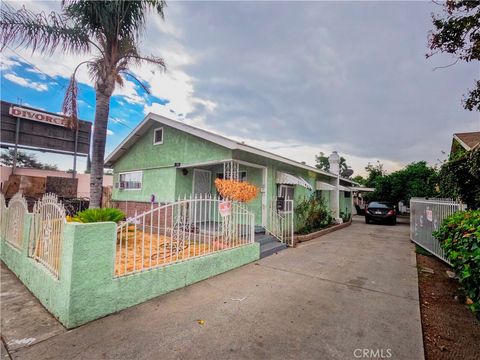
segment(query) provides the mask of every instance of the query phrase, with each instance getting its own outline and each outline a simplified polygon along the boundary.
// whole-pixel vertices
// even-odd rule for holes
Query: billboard
[[[0,143],[3,147],[8,146],[14,146],[17,142],[19,148],[26,148],[34,150],[43,150],[68,154],[86,155],[89,154],[92,125],[92,123],[86,121],[80,120],[78,125],[78,130],[70,128],[68,120],[57,114],[26,106],[9,103],[1,100]]]

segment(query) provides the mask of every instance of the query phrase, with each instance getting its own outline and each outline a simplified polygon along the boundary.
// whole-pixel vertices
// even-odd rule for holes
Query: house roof
[[[480,130],[479,132],[475,132],[457,133],[453,135],[453,138],[458,141],[458,142],[465,150],[469,151],[480,144]]]
[[[228,138],[175,120],[173,120],[157,114],[149,113],[133,130],[107,157],[105,161],[105,166],[112,166],[141,136],[145,134],[152,124],[160,123],[209,141],[215,143],[231,150],[239,150],[258,155],[284,163],[308,170],[320,174],[331,177],[336,177],[336,175],[302,163],[284,157]],[[356,182],[342,177],[341,180],[356,184]]]

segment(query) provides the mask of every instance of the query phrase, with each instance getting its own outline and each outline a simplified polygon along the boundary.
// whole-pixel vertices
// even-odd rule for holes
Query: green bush
[[[439,230],[433,233],[434,237],[439,241],[447,257],[458,277],[459,281],[468,297],[473,303],[469,304],[472,311],[476,313],[480,312],[480,210],[471,210],[456,213],[445,219]]]
[[[306,198],[297,205],[295,209],[297,228],[297,233],[302,234],[306,234],[325,228],[333,223],[333,218],[330,211],[322,198],[316,198],[313,194],[310,198]]]
[[[87,209],[77,213],[72,219],[72,221],[77,222],[88,223],[101,222],[105,222],[109,221],[118,222],[125,218],[125,214],[121,210],[114,208],[98,208],[96,209]]]

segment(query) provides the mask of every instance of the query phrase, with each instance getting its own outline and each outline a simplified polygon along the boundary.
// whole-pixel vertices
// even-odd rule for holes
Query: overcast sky
[[[164,57],[169,68],[165,74],[148,65],[133,70],[151,89],[152,95],[148,95],[132,82],[127,80],[125,88],[117,90],[112,102],[107,151],[111,151],[149,111],[155,112],[196,125],[297,160],[313,164],[315,153],[336,150],[345,157],[357,174],[363,174],[365,165],[378,159],[391,171],[413,161],[426,160],[433,164],[449,149],[452,132],[480,131],[480,115],[462,109],[461,97],[480,75],[479,64],[459,64],[445,69],[433,70],[436,66],[448,65],[453,59],[442,55],[426,60],[428,32],[431,28],[431,12],[440,13],[441,7],[431,2],[401,2],[389,3],[367,2],[169,2],[165,14],[165,23],[157,17],[151,17],[141,47],[144,53]],[[64,87],[73,68],[82,58],[56,54],[50,57],[19,49],[2,52],[2,99],[32,105],[51,111],[60,111]],[[80,73],[81,89],[80,115],[87,120],[93,120],[94,94],[86,69]],[[38,11],[60,9],[56,2],[17,2],[12,5],[18,7],[23,4]],[[50,155],[39,155],[40,160],[53,159]],[[65,168],[72,166],[62,160],[56,160]]]

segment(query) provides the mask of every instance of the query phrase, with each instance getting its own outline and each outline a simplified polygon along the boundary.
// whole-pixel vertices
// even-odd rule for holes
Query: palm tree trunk
[[[104,162],[106,139],[111,95],[109,95],[97,90],[96,93],[96,105],[93,135],[90,181],[90,208],[98,208],[101,206],[104,166]]]

